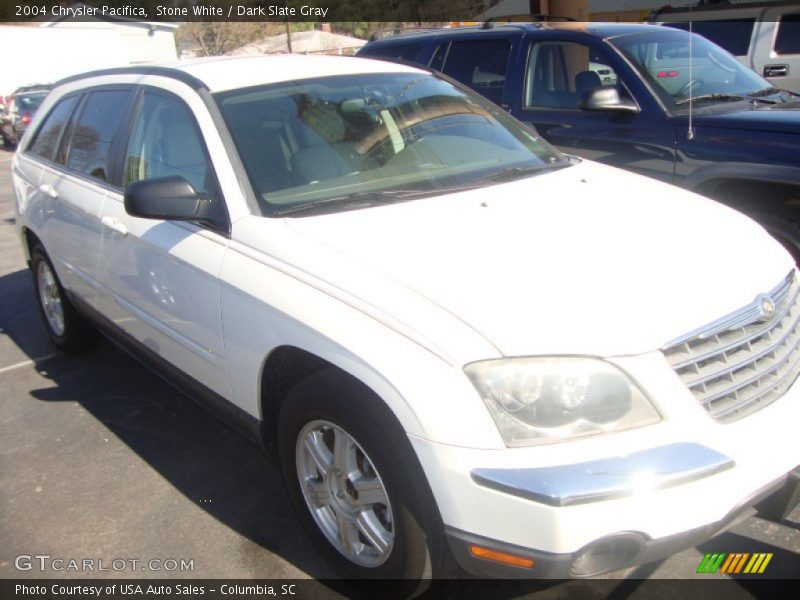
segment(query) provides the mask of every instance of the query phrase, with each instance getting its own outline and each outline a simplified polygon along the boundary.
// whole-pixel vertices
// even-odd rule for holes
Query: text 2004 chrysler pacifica
[[[19,225],[42,314],[54,343],[72,351],[89,345],[97,326],[276,454],[299,517],[323,554],[347,576],[424,578],[457,572],[456,564],[477,575],[540,577],[585,576],[657,558],[711,537],[769,495],[791,492],[798,464],[800,283],[789,255],[755,223],[732,210],[666,184],[563,155],[486,101],[424,70],[361,59],[287,56],[187,62],[176,68],[134,68],[91,73],[65,80],[50,94],[12,162]]]

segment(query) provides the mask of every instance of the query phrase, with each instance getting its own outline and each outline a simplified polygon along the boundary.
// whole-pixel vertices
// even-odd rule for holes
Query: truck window
[[[800,54],[800,13],[794,14],[783,15],[779,23],[774,48],[775,52],[780,55],[793,54]]]
[[[723,48],[735,56],[744,56],[748,54],[755,22],[754,18],[720,20],[710,21],[693,21],[692,26],[692,31],[702,36]],[[688,21],[678,23],[665,23],[666,26],[686,31],[690,30]]]
[[[451,77],[465,84],[493,102],[498,103],[502,101],[506,77],[506,72],[512,44],[507,39],[489,39],[487,40],[474,40],[454,41],[450,43],[449,49],[442,58],[444,62],[440,70]],[[444,52],[441,46],[434,57],[434,63],[440,54]],[[431,63],[432,68],[439,69],[438,65]]]
[[[544,107],[548,108],[577,109],[580,97],[594,87],[617,85],[617,75],[600,53],[582,44],[572,42],[552,41],[534,43],[530,53],[526,76],[524,104],[526,108]]]

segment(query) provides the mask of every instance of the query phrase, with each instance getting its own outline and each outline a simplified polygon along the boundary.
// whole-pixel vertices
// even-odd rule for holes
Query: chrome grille
[[[752,304],[678,340],[667,345],[663,350],[668,362],[699,401],[715,419],[721,422],[731,422],[759,410],[784,394],[800,374],[800,286],[793,270],[773,291],[757,298]],[[771,316],[768,308],[773,308]]]

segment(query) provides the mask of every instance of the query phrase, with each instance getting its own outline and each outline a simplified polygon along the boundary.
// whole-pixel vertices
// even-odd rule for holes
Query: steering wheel
[[[704,84],[703,80],[699,78],[693,78],[680,88],[676,95],[678,97],[688,97],[688,95],[693,86],[698,85],[698,86]]]

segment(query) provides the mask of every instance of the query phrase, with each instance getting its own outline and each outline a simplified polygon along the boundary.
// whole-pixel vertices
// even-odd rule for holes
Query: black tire
[[[796,265],[800,266],[800,226],[795,222],[783,216],[777,214],[751,210],[746,213],[761,225],[791,254],[795,261]]]
[[[417,593],[428,585],[430,578],[453,577],[459,574],[445,540],[442,522],[431,491],[406,434],[390,410],[371,390],[334,369],[328,369],[308,377],[290,391],[282,407],[278,424],[278,446],[281,468],[293,505],[304,528],[320,552],[341,575],[348,579],[403,579],[406,585],[394,590],[400,597]],[[308,429],[317,433],[320,441],[330,431],[332,436],[346,433],[355,443],[352,449],[362,468],[375,467],[370,471],[385,488],[388,505],[374,504],[370,510],[391,517],[392,544],[379,565],[365,566],[348,557],[329,540],[312,514],[300,485],[301,469],[297,460],[298,437]],[[315,514],[337,514],[332,506],[341,504],[329,495],[330,506],[316,509]],[[355,535],[366,542],[368,538],[361,529]],[[323,423],[339,428],[331,432]],[[307,460],[310,454],[303,454],[300,461]],[[348,476],[347,482],[359,480]],[[329,481],[320,477],[321,484]]]
[[[86,350],[96,345],[100,338],[98,333],[77,311],[69,299],[57,277],[55,270],[47,254],[41,245],[37,244],[31,251],[31,268],[35,293],[40,314],[51,341],[60,349],[66,352],[75,353]],[[60,305],[61,319],[54,318],[55,309],[52,308],[54,302]],[[42,280],[49,276],[53,278],[50,284],[46,285]]]

